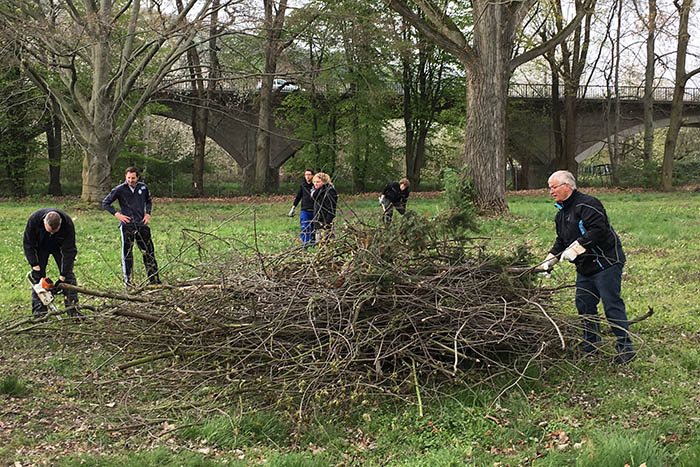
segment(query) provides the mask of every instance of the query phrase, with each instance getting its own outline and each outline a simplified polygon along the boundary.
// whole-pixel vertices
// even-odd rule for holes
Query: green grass
[[[26,384],[15,375],[7,375],[0,379],[0,393],[5,395],[14,397],[23,396],[29,393],[29,389]]]
[[[402,401],[371,398],[333,413],[310,414],[301,425],[287,412],[263,411],[251,414],[235,408],[200,419],[188,416],[186,399],[169,424],[178,428],[166,437],[142,436],[160,431],[160,422],[147,421],[133,432],[119,429],[121,416],[159,400],[157,390],[141,387],[137,377],[127,381],[107,364],[103,366],[103,393],[78,384],[87,370],[107,361],[117,349],[103,347],[100,342],[81,342],[78,326],[74,337],[44,341],[28,335],[0,335],[0,371],[17,376],[15,385],[31,384],[32,390],[19,399],[0,398],[14,405],[1,420],[16,420],[11,437],[0,438],[0,463],[39,462],[45,458],[40,449],[43,442],[86,454],[61,461],[63,465],[247,465],[263,462],[277,466],[356,465],[530,465],[545,466],[700,465],[700,344],[700,246],[697,241],[700,224],[700,195],[689,193],[621,193],[601,195],[615,229],[621,235],[628,259],[623,280],[623,293],[631,318],[654,308],[654,316],[632,327],[640,357],[627,367],[615,367],[608,359],[569,361],[528,373],[521,381],[507,380],[479,388],[447,388],[444,397],[424,403],[422,418],[412,398]],[[153,203],[152,232],[164,280],[175,281],[194,275],[200,250],[191,247],[194,240],[214,256],[236,249],[274,253],[298,246],[298,218],[287,218],[291,198],[280,203],[261,198],[238,204],[189,200]],[[103,211],[92,209],[74,199],[57,206],[75,216],[79,253],[75,268],[79,283],[94,289],[120,289],[121,283],[118,223]],[[514,251],[523,243],[537,256],[544,257],[554,238],[552,202],[543,191],[542,197],[510,197],[511,216],[481,221],[480,242],[500,250]],[[5,286],[0,291],[0,319],[14,319],[29,315],[29,290],[24,277],[28,269],[21,247],[22,230],[31,211],[52,204],[38,200],[0,203],[4,222],[0,223],[0,274]],[[339,213],[340,222],[357,217],[377,225],[380,220],[376,198],[341,198]],[[550,279],[542,279],[544,285],[571,284],[576,276],[572,266],[559,265]],[[441,201],[411,199],[408,206],[422,214],[434,214],[441,209]],[[569,289],[560,294],[561,307],[574,314],[573,294]],[[29,412],[63,426],[49,428],[28,418]],[[139,253],[134,253],[137,278],[145,276]],[[607,350],[612,348],[612,337],[606,336]],[[55,265],[49,265],[49,275],[56,275]]]

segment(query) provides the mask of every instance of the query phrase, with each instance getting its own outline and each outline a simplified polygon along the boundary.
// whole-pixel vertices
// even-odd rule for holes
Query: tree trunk
[[[242,168],[242,182],[241,191],[244,193],[250,193],[254,192],[255,186],[255,165],[252,163]]]
[[[552,126],[554,138],[554,164],[551,168],[556,170],[563,166],[564,156],[564,147],[563,142],[564,140],[562,127],[561,108],[561,104],[559,94],[559,72],[554,61],[550,62],[552,70],[552,97],[551,101],[552,105]]]
[[[49,183],[48,194],[55,196],[62,196],[62,189],[60,179],[62,156],[62,124],[58,115],[52,112],[46,126],[46,134],[48,151],[49,165]]]
[[[112,185],[111,176],[112,162],[109,161],[112,159],[110,152],[110,141],[103,139],[99,141],[94,140],[87,144],[83,157],[82,174],[82,187],[81,200],[90,203],[100,203],[108,193]]]
[[[679,20],[678,41],[676,55],[676,67],[674,91],[671,107],[670,120],[664,147],[664,154],[662,168],[661,184],[664,191],[671,191],[673,188],[672,175],[676,144],[682,121],[683,115],[683,98],[687,80],[693,75],[698,73],[698,68],[689,73],[685,72],[687,49],[690,36],[688,30],[689,15],[692,7],[692,0],[683,0],[682,5],[675,4],[679,10],[680,22]]]
[[[256,136],[256,154],[255,177],[254,191],[257,193],[263,193],[268,191],[268,177],[270,162],[270,126],[272,94],[272,84],[274,69],[271,73],[266,65],[266,74],[262,79],[262,85],[260,91],[260,105],[258,117],[258,124]]]
[[[191,193],[193,197],[204,197],[204,162],[206,147],[206,136],[208,124],[209,114],[208,108],[199,107],[202,103],[198,103],[193,110],[192,123],[192,130],[194,141],[194,149],[192,189]]]
[[[565,121],[564,146],[564,150],[562,164],[556,169],[563,170],[568,170],[576,177],[578,165],[575,159],[577,146],[576,142],[577,134],[576,128],[577,124],[577,98],[576,94],[578,86],[573,89],[565,85],[564,107]]]
[[[467,73],[466,89],[467,114],[465,136],[465,154],[464,159],[469,174],[473,179],[476,190],[475,203],[480,211],[492,213],[504,213],[508,212],[505,194],[505,146],[507,91],[508,83],[507,70],[501,54],[484,54],[482,58],[492,59],[472,67]]]
[[[272,111],[272,84],[276,72],[277,61],[284,48],[292,42],[283,45],[280,41],[282,35],[286,12],[287,0],[280,0],[275,9],[274,0],[263,0],[264,6],[264,54],[265,60],[260,92],[258,123],[256,138],[256,158],[254,191],[260,193],[269,191],[271,186],[270,163],[270,138]]]
[[[655,72],[654,68],[655,64],[655,49],[656,17],[657,11],[656,4],[656,0],[649,0],[649,6],[647,28],[646,54],[645,83],[643,103],[644,107],[644,152],[643,156],[645,160],[650,161],[653,155],[654,135],[654,129],[653,112],[654,100],[653,96],[654,86]]]

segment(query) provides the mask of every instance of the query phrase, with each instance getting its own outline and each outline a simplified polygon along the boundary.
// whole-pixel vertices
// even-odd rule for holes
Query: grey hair
[[[572,189],[576,189],[576,181],[574,176],[571,172],[564,170],[560,170],[551,174],[548,180],[548,183],[554,180],[561,184],[568,184]]]
[[[46,214],[44,218],[44,222],[50,227],[52,231],[56,231],[60,228],[62,221],[60,215],[55,211],[51,211]]]

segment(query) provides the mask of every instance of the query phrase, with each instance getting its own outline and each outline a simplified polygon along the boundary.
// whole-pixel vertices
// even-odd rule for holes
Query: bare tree
[[[209,121],[210,109],[221,73],[217,51],[217,45],[219,21],[220,0],[212,0],[212,12],[210,18],[207,43],[208,63],[203,64],[197,47],[190,47],[186,52],[192,95],[192,122],[191,127],[194,140],[194,149],[192,183],[191,192],[194,197],[204,197],[204,165],[207,134]],[[178,12],[182,12],[184,8],[182,0],[176,0]]]
[[[60,112],[60,108],[56,103],[52,101],[50,111],[46,117],[45,130],[49,163],[49,183],[48,194],[55,196],[61,196],[63,195],[60,177],[62,158],[62,123],[59,116]]]
[[[591,37],[591,23],[593,15],[592,5],[588,9],[581,0],[575,0],[575,6],[577,13],[582,13],[584,19],[575,29],[569,40],[562,41],[560,45],[561,55],[561,61],[556,65],[556,69],[563,79],[564,85],[564,104],[565,128],[563,134],[563,151],[555,162],[554,168],[571,172],[576,175],[578,166],[576,161],[577,137],[577,125],[578,117],[577,106],[579,98],[578,93],[585,68]],[[554,4],[555,8],[555,22],[558,33],[564,29],[563,18],[563,12],[561,0],[556,0]]]
[[[587,0],[569,23],[550,40],[515,56],[514,51],[517,38],[524,19],[537,0],[492,2],[487,0],[472,0],[471,5],[474,17],[474,25],[469,33],[463,32],[456,23],[430,0],[414,0],[426,19],[412,10],[405,0],[383,0],[386,4],[399,13],[427,37],[456,57],[466,69],[466,86],[467,110],[465,136],[465,160],[477,191],[475,201],[480,210],[494,212],[507,212],[508,208],[505,196],[506,124],[507,92],[510,75],[518,66],[543,54],[557,45],[575,29],[584,17],[585,13],[593,4],[595,0]]]
[[[133,123],[148,101],[150,95],[164,78],[174,61],[192,45],[193,32],[183,33],[182,28],[186,16],[196,23],[210,14],[210,1],[189,0],[177,16],[154,10],[142,15],[142,0],[123,2],[116,0],[37,0],[31,3],[23,0],[6,0],[12,7],[0,9],[0,32],[6,41],[14,41],[22,47],[16,57],[36,85],[58,104],[62,119],[84,150],[81,199],[90,202],[99,202],[110,188],[112,167]]]
[[[405,151],[406,175],[414,188],[418,188],[421,180],[421,171],[426,162],[426,146],[429,133],[442,107],[447,99],[445,92],[445,76],[448,63],[447,54],[430,41],[421,33],[403,21],[400,27],[402,44],[399,50],[401,69],[401,80],[403,91],[403,117],[405,129]]]
[[[644,158],[648,161],[652,160],[654,139],[654,123],[653,118],[655,69],[655,46],[657,15],[657,7],[656,0],[648,0],[648,14],[645,23],[647,33],[646,46],[645,83],[643,102],[644,106]]]
[[[262,31],[264,40],[263,50],[264,54],[264,64],[260,87],[258,125],[256,139],[256,158],[254,191],[260,193],[269,191],[273,183],[270,171],[270,133],[272,128],[271,117],[272,119],[273,80],[277,70],[277,62],[284,49],[290,45],[291,41],[284,43],[282,38],[287,6],[287,0],[263,0],[264,14]]]
[[[669,125],[664,146],[661,180],[662,190],[671,191],[673,187],[672,179],[673,163],[677,141],[683,117],[683,98],[687,81],[700,72],[700,67],[686,72],[686,60],[688,45],[690,38],[688,24],[693,2],[692,0],[684,0],[680,3],[674,0],[674,5],[679,13],[679,20],[676,55],[676,64],[675,79]]]

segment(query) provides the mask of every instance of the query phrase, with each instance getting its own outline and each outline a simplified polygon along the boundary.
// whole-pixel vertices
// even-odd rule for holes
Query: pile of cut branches
[[[204,256],[200,264],[192,266],[197,278],[140,293],[140,301],[119,300],[105,301],[80,329],[111,348],[112,358],[106,363],[125,372],[140,372],[138,377],[165,392],[196,393],[206,387],[215,398],[252,391],[303,406],[310,402],[330,404],[378,393],[401,395],[431,392],[445,383],[464,383],[506,372],[521,374],[528,365],[547,365],[562,355],[562,350],[578,331],[573,317],[558,313],[552,303],[553,289],[539,287],[531,274],[509,275],[505,267],[523,261],[524,257],[488,256],[483,250],[437,233],[433,225],[410,212],[386,229],[352,225],[315,248],[293,250],[281,255],[235,255],[215,258]]]

